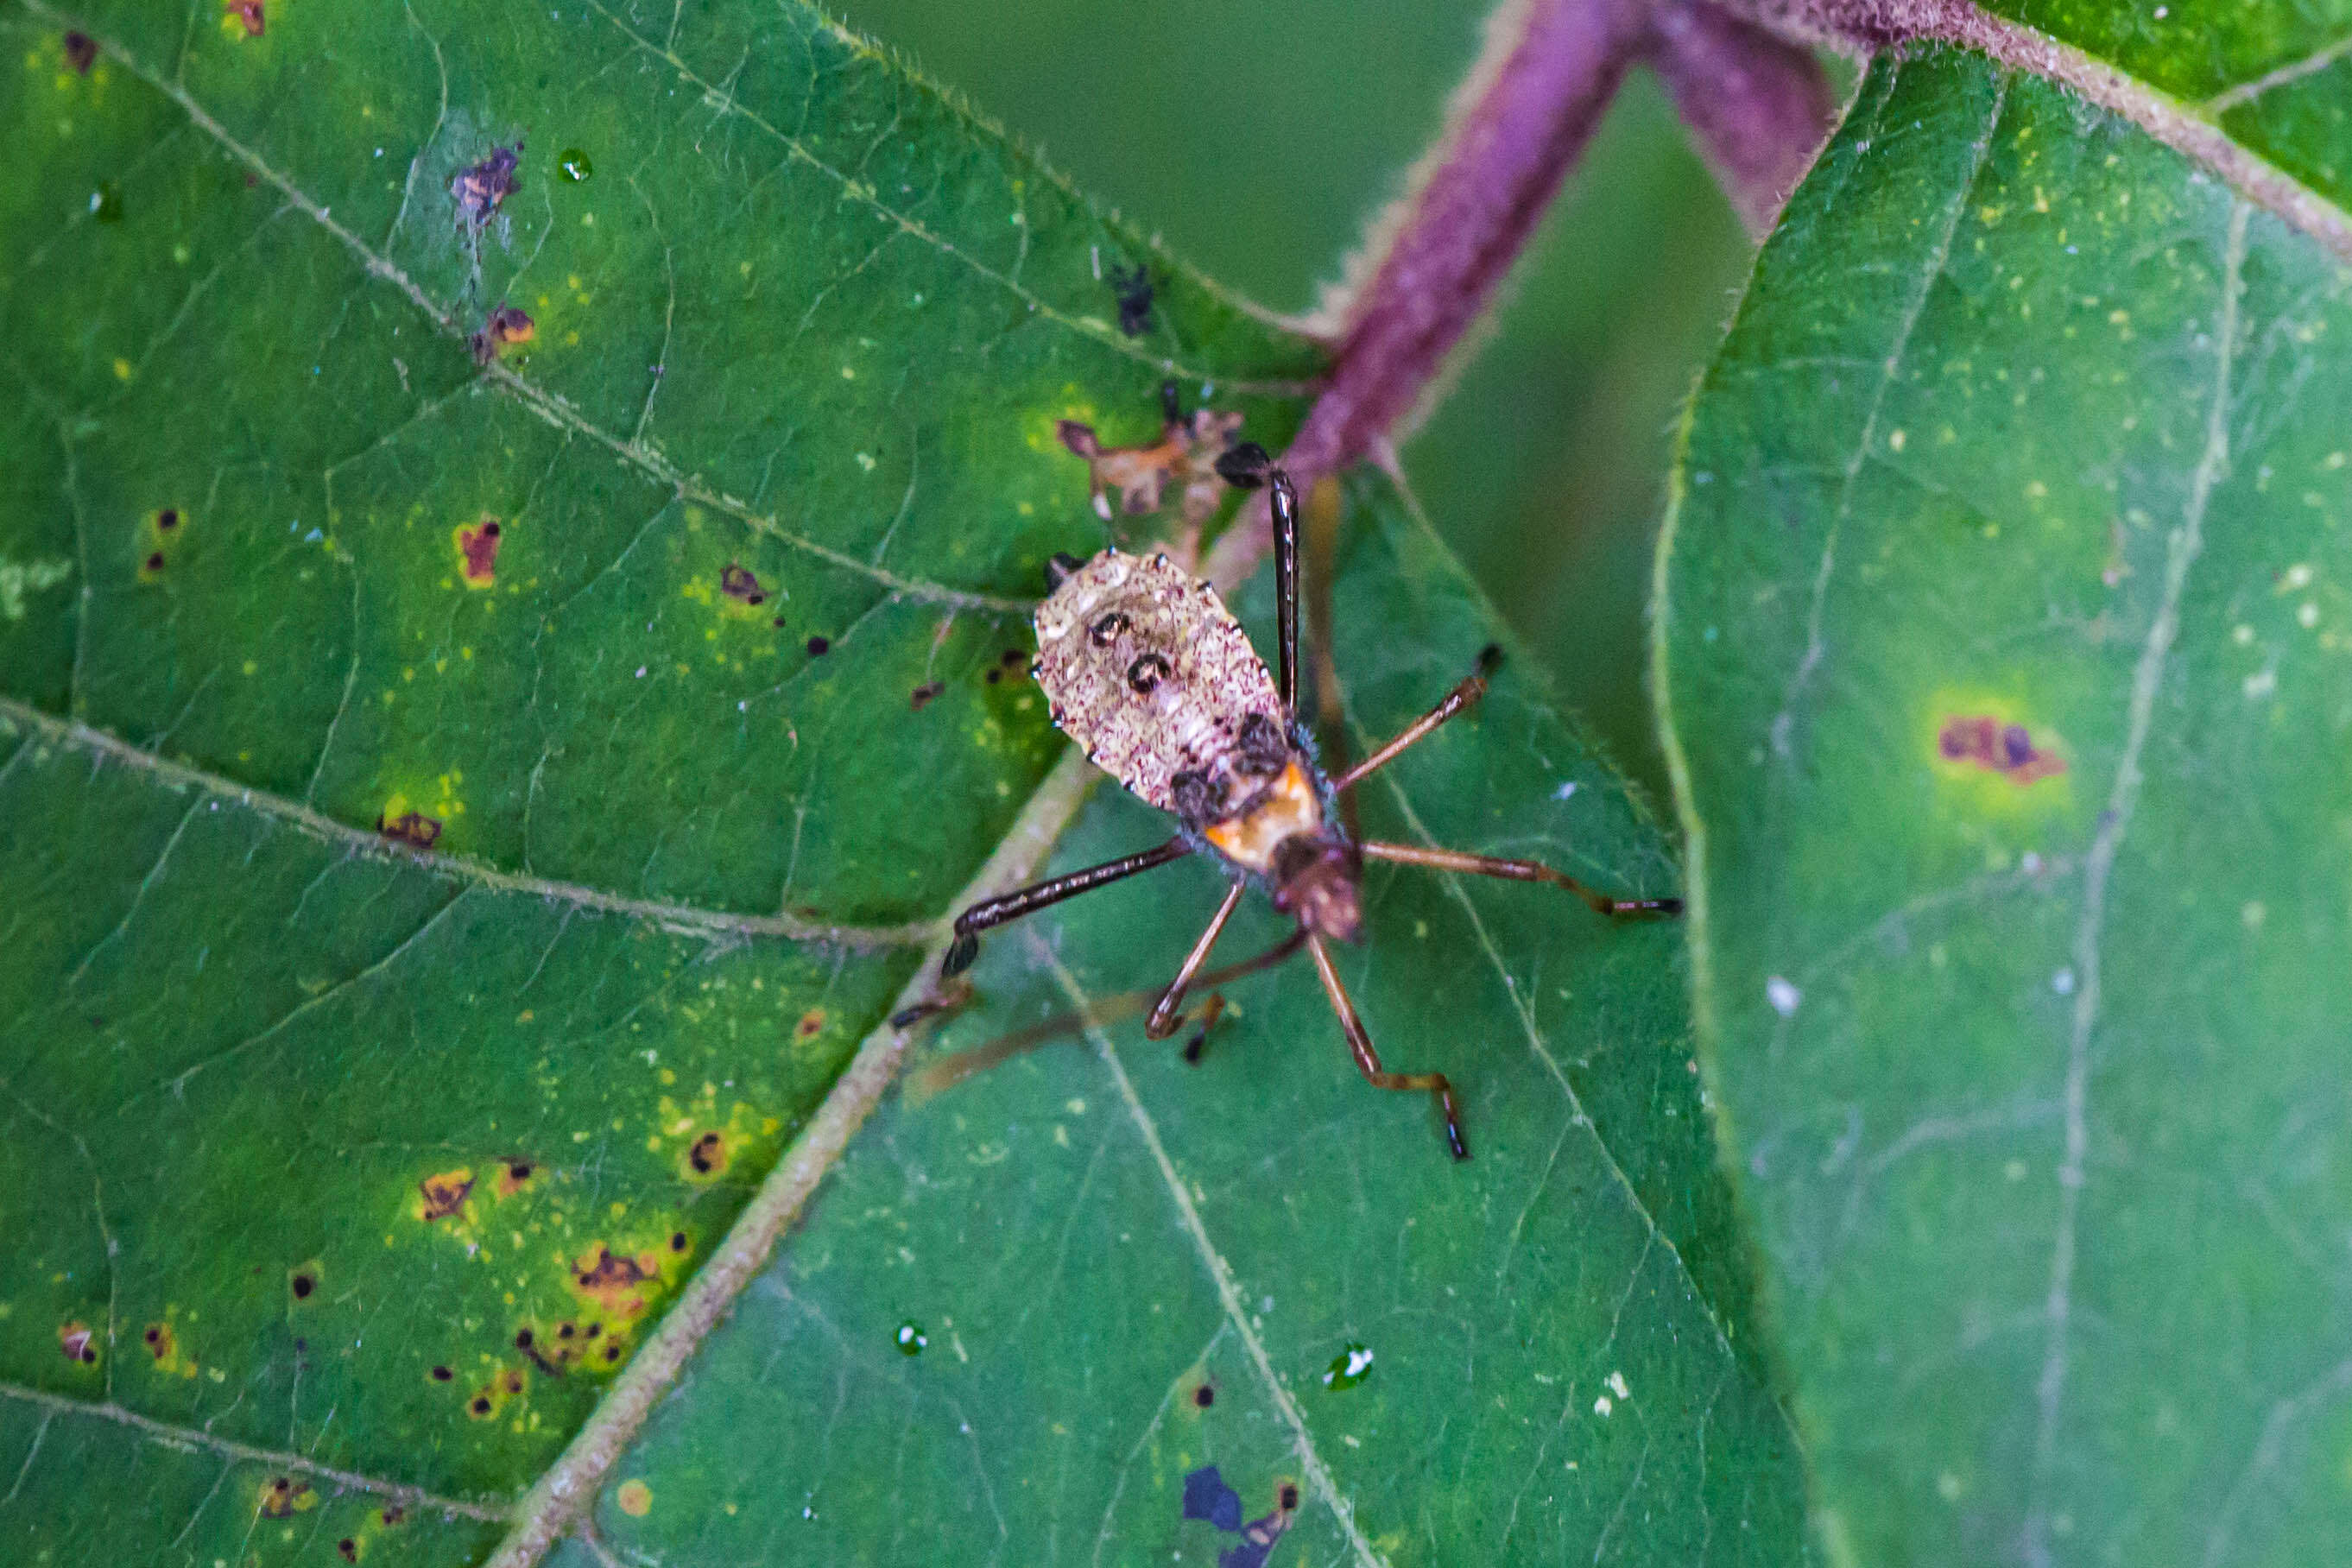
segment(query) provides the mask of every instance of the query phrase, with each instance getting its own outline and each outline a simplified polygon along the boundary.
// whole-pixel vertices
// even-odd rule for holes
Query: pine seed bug
[[[1361,1074],[1378,1088],[1431,1093],[1454,1159],[1468,1158],[1456,1097],[1443,1072],[1402,1073],[1386,1069],[1336,970],[1328,943],[1361,939],[1361,868],[1366,858],[1559,886],[1606,917],[1679,914],[1681,900],[1612,898],[1542,863],[1356,837],[1333,807],[1340,796],[1480,699],[1494,670],[1493,650],[1439,703],[1389,742],[1334,778],[1320,767],[1298,708],[1299,508],[1291,479],[1254,442],[1228,449],[1216,467],[1228,484],[1270,489],[1277,595],[1276,666],[1271,672],[1209,583],[1191,578],[1164,554],[1143,557],[1108,548],[1087,562],[1058,554],[1047,567],[1049,594],[1034,613],[1039,651],[1032,670],[1048,699],[1053,721],[1130,793],[1177,818],[1177,835],[1154,847],[979,902],[958,915],[943,973],[960,975],[977,957],[979,933],[1081,893],[1194,854],[1211,857],[1233,885],[1149,1016],[1146,1036],[1164,1040],[1181,1026],[1180,1008],[1247,888],[1257,885],[1299,926],[1281,949],[1306,948]]]

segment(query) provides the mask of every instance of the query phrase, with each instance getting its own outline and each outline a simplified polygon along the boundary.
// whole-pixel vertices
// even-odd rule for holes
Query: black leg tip
[[[1272,460],[1263,445],[1255,442],[1245,441],[1234,444],[1215,459],[1214,466],[1220,477],[1229,484],[1243,489],[1255,489],[1264,483]]]
[[[1451,1157],[1457,1163],[1467,1163],[1471,1156],[1458,1128],[1449,1125],[1445,1131]]]
[[[958,936],[948,951],[942,962],[940,973],[943,978],[951,978],[961,974],[970,968],[976,960],[979,949],[978,938],[975,934],[966,933]]]
[[[1498,643],[1489,643],[1483,647],[1476,657],[1475,668],[1476,674],[1483,679],[1491,679],[1500,668],[1504,660],[1504,653]]]
[[[1067,552],[1057,552],[1047,563],[1045,569],[1045,577],[1049,592],[1058,589],[1068,576],[1079,570],[1085,564],[1076,557]]]
[[[1681,898],[1668,898],[1657,900],[1657,911],[1663,917],[1679,917],[1684,913],[1685,904]]]

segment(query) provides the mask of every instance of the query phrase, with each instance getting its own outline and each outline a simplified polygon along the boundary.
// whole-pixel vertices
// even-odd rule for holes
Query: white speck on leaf
[[[1766,990],[1767,999],[1775,1011],[1783,1017],[1792,1016],[1801,1002],[1802,994],[1799,987],[1781,976],[1776,975],[1767,978]]]

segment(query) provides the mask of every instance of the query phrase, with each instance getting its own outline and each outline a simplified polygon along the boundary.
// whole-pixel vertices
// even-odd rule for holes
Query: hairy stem
[[[1773,226],[1787,197],[1811,164],[1831,130],[1834,110],[1829,83],[1813,54],[1704,0],[1664,0],[1657,8],[1645,59],[1655,69],[1726,195],[1753,237],[1760,239]]]

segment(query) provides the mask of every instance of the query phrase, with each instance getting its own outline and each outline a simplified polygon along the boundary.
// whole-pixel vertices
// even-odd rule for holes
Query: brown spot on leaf
[[[319,1499],[309,1483],[288,1475],[278,1475],[267,1481],[260,1489],[257,1510],[262,1518],[281,1519],[316,1508]]]
[[[820,657],[829,652],[830,643],[828,638],[821,635],[808,637],[805,646],[807,653],[813,657]]]
[[[450,191],[457,203],[460,220],[476,230],[487,225],[505,199],[517,187],[517,171],[522,144],[520,141],[512,147],[496,146],[486,158],[460,171],[451,181]]]
[[[944,683],[938,680],[930,680],[915,687],[909,694],[910,708],[916,711],[919,711],[944,691]]]
[[[150,576],[161,573],[166,564],[166,558],[162,551],[150,552],[142,563],[142,572]]]
[[[152,1322],[142,1331],[142,1340],[155,1361],[161,1363],[170,1359],[175,1347],[174,1336],[171,1328],[166,1322]]]
[[[739,563],[730,563],[721,571],[719,584],[721,593],[727,597],[749,605],[758,605],[764,603],[768,596],[752,572]]]
[[[67,1361],[79,1364],[94,1364],[99,1358],[93,1329],[77,1320],[61,1324],[58,1332],[58,1342],[61,1352]]]
[[[529,1161],[514,1160],[506,1163],[501,1166],[496,1184],[496,1190],[500,1198],[511,1197],[527,1184],[534,1173],[535,1168]]]
[[[468,1402],[467,1409],[469,1415],[478,1419],[487,1419],[492,1413],[492,1400],[487,1393],[478,1393]]]
[[[600,1308],[606,1317],[626,1321],[643,1314],[646,1305],[646,1292],[641,1288],[655,1276],[659,1258],[654,1255],[633,1257],[614,1254],[604,1243],[597,1243],[574,1261],[573,1280],[580,1293]]]
[[[1192,1397],[1193,1405],[1198,1408],[1204,1409],[1210,1408],[1213,1405],[1215,1396],[1213,1388],[1205,1382],[1194,1388]]]
[[[475,1179],[470,1168],[457,1169],[429,1175],[419,1182],[420,1204],[418,1214],[421,1220],[429,1224],[457,1214],[470,1194]]]
[[[453,531],[459,557],[461,575],[469,589],[487,589],[494,584],[496,562],[503,539],[502,526],[496,516],[485,513],[475,525],[462,525]]]
[[[684,1231],[674,1232],[669,1240],[670,1248],[675,1253],[684,1253],[688,1249],[689,1238]]]
[[[468,346],[477,363],[486,366],[498,358],[502,349],[510,345],[533,341],[536,330],[534,319],[519,308],[503,302],[490,311],[483,327],[468,336]]]
[[[360,1558],[355,1539],[349,1537],[343,1537],[337,1542],[336,1548],[340,1555],[348,1563],[356,1563]]]
[[[999,667],[990,667],[985,670],[983,678],[986,684],[993,685],[999,683],[1002,679],[1003,671]]]
[[[724,1135],[716,1129],[701,1133],[688,1149],[686,1163],[694,1173],[700,1176],[713,1176],[725,1172],[730,1157]]]
[[[376,825],[376,831],[389,840],[420,849],[430,849],[437,840],[443,829],[442,821],[413,809],[389,819],[380,814]]]
[[[824,1030],[827,1016],[822,1007],[809,1009],[801,1016],[795,1026],[795,1037],[802,1040],[814,1038]]]
[[[2065,772],[2067,763],[2052,752],[2036,747],[2027,728],[1990,716],[1964,716],[1946,720],[1939,730],[1937,746],[1940,756],[1947,762],[1969,764],[2006,776],[2022,787]]]
[[[306,1268],[294,1270],[289,1278],[289,1290],[297,1300],[305,1300],[314,1294],[318,1286],[318,1279],[315,1273]]]
[[[388,1504],[380,1510],[378,1515],[381,1523],[386,1528],[396,1527],[404,1520],[405,1510],[401,1505]]]
[[[446,1365],[436,1364],[430,1369],[429,1375],[434,1382],[445,1383],[454,1380],[454,1371]]]
[[[225,0],[223,13],[225,17],[234,17],[241,27],[241,33],[232,29],[231,37],[257,37],[263,36],[266,26],[265,0]]]
[[[63,47],[66,61],[78,74],[88,75],[95,61],[99,51],[95,40],[81,32],[69,30],[64,35]]]

